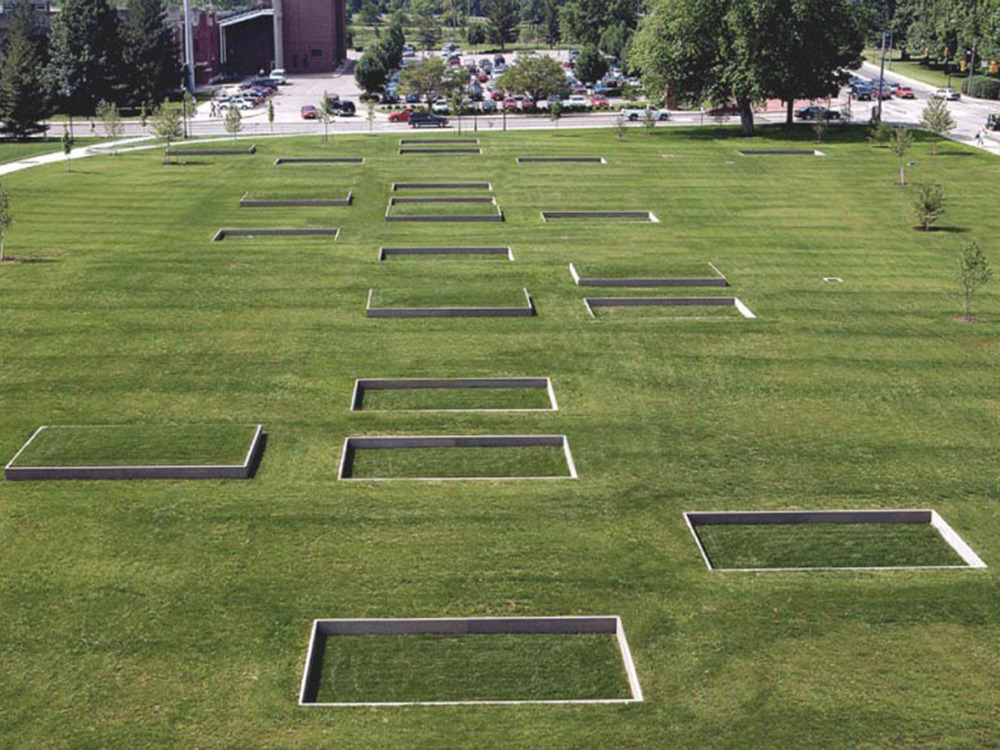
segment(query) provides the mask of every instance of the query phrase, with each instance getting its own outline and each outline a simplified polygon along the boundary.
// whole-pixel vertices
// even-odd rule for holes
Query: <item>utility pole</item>
[[[185,59],[188,75],[187,85],[190,92],[193,94],[195,90],[195,67],[193,47],[192,26],[190,12],[190,0],[184,0],[183,4],[184,20],[184,29]]]
[[[882,108],[883,98],[884,76],[885,63],[886,45],[888,36],[888,32],[883,32],[882,36],[881,57],[880,64],[879,81],[877,89],[877,95],[878,99],[876,121],[882,122]]]

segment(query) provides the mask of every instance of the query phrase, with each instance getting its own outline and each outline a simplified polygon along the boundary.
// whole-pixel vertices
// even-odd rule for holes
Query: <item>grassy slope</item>
[[[119,426],[51,426],[42,431],[18,458],[17,466],[185,465],[238,465],[244,462],[256,427],[215,425],[210,426],[192,425],[169,427],[154,425],[123,425]]]
[[[825,159],[738,159],[738,139],[714,140],[714,131],[662,130],[617,141],[611,131],[483,134],[487,154],[473,163],[400,160],[394,137],[262,141],[259,156],[161,167],[158,152],[86,159],[67,176],[59,164],[9,176],[20,210],[8,243],[11,253],[48,260],[0,267],[0,455],[9,456],[40,423],[141,422],[264,422],[270,436],[261,469],[253,482],[9,483],[0,491],[0,743],[20,747],[399,747],[760,748],[988,746],[999,734],[1000,544],[996,380],[1000,291],[989,287],[976,302],[984,324],[963,326],[954,270],[959,246],[975,238],[998,265],[995,158],[948,143],[935,158],[924,141],[913,150],[912,181],[944,183],[951,199],[941,233],[912,231],[911,190],[894,186],[896,159],[887,151],[834,140]],[[294,705],[311,621],[316,617],[620,613],[648,700],[643,706],[324,713]],[[992,567],[982,572],[710,577],[682,520],[682,510],[935,506]],[[344,434],[388,433],[547,432],[568,434],[581,477],[578,482],[338,484],[335,464]],[[569,260],[650,263],[675,257],[714,260],[760,320],[650,324],[626,317],[591,326],[566,269]],[[388,321],[363,318],[367,290],[443,284],[437,264],[376,262],[378,245],[470,242],[512,244],[516,263],[459,265],[446,280],[457,288],[488,275],[499,285],[531,288],[540,310],[537,319]],[[531,415],[348,413],[354,377],[526,375],[551,375],[559,388],[560,413]],[[236,205],[243,190],[272,191],[299,182],[302,174],[269,166],[275,155],[334,152],[375,157],[336,173],[336,186],[356,189],[351,209],[286,211],[282,223],[345,228],[338,242],[209,242],[217,227],[276,223]],[[496,228],[390,226],[381,220],[392,179],[492,179],[510,221]],[[606,153],[600,181],[567,180],[515,167],[516,153]],[[601,205],[652,208],[663,224],[540,223],[538,209]],[[845,284],[823,285],[823,275],[843,275]]]
[[[900,60],[898,51],[892,51],[891,56],[887,53],[886,60],[885,77],[892,80],[894,74],[904,75],[914,79],[936,87],[947,87],[948,79],[944,63],[935,62],[925,66],[918,58],[905,61]],[[956,63],[952,68],[952,73],[951,85],[958,91],[967,76],[959,71]],[[867,60],[878,67],[880,59],[880,51],[870,51],[866,53]]]
[[[814,525],[707,525],[698,528],[699,536],[714,567],[725,568],[802,567],[881,567],[906,566],[963,565],[962,560],[947,544],[936,530],[928,525],[874,524],[818,524]]]
[[[22,159],[31,158],[52,153],[62,153],[61,137],[48,137],[46,138],[35,138],[22,142],[12,142],[8,141],[0,142],[0,165]],[[96,139],[76,137],[75,146],[92,144]]]
[[[343,636],[328,638],[318,702],[355,701],[555,700],[629,698],[629,687],[615,639],[613,635],[474,635],[458,636],[414,635],[406,636]]]

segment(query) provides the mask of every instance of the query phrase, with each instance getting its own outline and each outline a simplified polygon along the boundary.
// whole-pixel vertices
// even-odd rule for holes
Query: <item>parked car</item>
[[[484,113],[492,113],[496,111],[497,107],[496,102],[492,99],[487,98],[479,103],[480,110]]]
[[[661,121],[669,119],[669,113],[665,110],[660,110],[650,106],[643,108],[623,108],[621,111],[623,117],[628,120],[634,122],[646,119],[652,117],[654,121]]]
[[[709,116],[716,117],[735,116],[740,114],[740,109],[735,103],[727,102],[726,103],[720,104],[707,110],[706,112]]]
[[[442,128],[447,126],[449,122],[447,118],[433,114],[434,113],[423,111],[414,111],[410,116],[408,121],[411,128],[436,127]]]
[[[414,93],[410,93],[405,95],[405,100],[407,104],[415,104],[419,103],[419,95]]]
[[[602,94],[596,93],[590,97],[590,106],[595,109],[609,109],[609,100]]]
[[[914,90],[908,86],[898,85],[895,91],[895,96],[901,99],[915,99],[916,97]]]
[[[397,104],[399,100],[398,94],[394,91],[385,91],[380,97],[380,102],[384,104]]]
[[[342,116],[354,116],[356,113],[356,106],[353,101],[345,100],[341,100],[338,105],[333,108]]]
[[[795,111],[795,117],[804,120],[839,120],[841,116],[839,112],[834,111],[822,106],[814,106],[816,105],[801,108]]]
[[[505,65],[506,61],[504,55],[498,53],[493,56],[493,64],[495,68],[498,65]]]
[[[285,69],[281,68],[275,68],[269,73],[269,78],[275,81],[280,85],[284,85],[288,83]]]
[[[409,121],[410,117],[414,111],[413,107],[408,107],[401,110],[397,110],[390,113],[388,117],[389,122],[401,122],[405,123]]]
[[[482,71],[488,75],[492,72],[493,65],[491,61],[487,58],[483,58],[478,62],[479,67]]]
[[[449,104],[447,100],[443,98],[440,98],[433,103],[431,109],[433,113],[443,115],[449,114]]]
[[[301,106],[300,113],[303,120],[317,120],[319,115],[318,110],[315,106],[311,105]]]
[[[405,44],[403,48],[403,56],[408,58],[416,56],[416,50],[412,44]]]
[[[874,89],[870,86],[858,86],[855,90],[854,94],[858,101],[872,101],[874,94]]]
[[[519,107],[519,102],[517,97],[509,97],[503,100],[503,109],[506,111],[517,111]]]
[[[570,110],[583,111],[589,109],[589,103],[586,97],[580,94],[572,94],[564,103],[564,108]]]
[[[955,101],[960,99],[960,94],[952,88],[938,88],[933,95],[934,97],[944,99],[950,101]]]
[[[224,100],[219,103],[219,109],[225,109],[236,108],[242,110],[249,110],[255,108],[256,102],[247,97],[231,97]]]

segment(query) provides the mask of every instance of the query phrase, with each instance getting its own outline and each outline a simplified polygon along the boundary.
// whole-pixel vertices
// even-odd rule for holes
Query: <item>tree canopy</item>
[[[537,102],[553,95],[566,96],[569,91],[569,86],[560,64],[553,58],[546,55],[526,55],[518,58],[500,78],[498,82],[506,91],[514,93],[525,93]]]

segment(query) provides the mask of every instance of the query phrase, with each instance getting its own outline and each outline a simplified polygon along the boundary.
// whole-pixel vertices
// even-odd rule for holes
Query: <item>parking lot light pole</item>
[[[882,119],[882,108],[884,84],[884,73],[885,65],[886,45],[888,33],[884,31],[882,35],[881,58],[880,63],[879,82],[877,90],[877,113],[876,118],[879,123]]]

